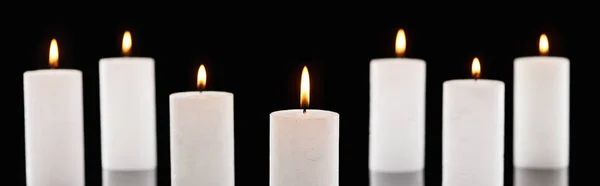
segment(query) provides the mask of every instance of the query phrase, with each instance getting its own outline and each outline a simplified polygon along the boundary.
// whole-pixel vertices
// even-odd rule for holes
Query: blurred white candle
[[[382,172],[406,172],[419,171],[424,168],[425,134],[425,100],[426,62],[420,59],[400,58],[373,59],[370,64],[370,145],[369,166],[371,171]],[[396,42],[396,54],[402,55],[406,46],[404,31],[399,30]]]
[[[190,186],[194,185],[211,186],[234,186],[234,107],[233,94],[228,92],[210,91],[190,91],[184,92],[174,93],[170,95],[170,110],[171,178],[173,186]],[[206,81],[206,74],[204,66],[200,66],[198,81],[199,88],[204,89]]]
[[[309,109],[304,112],[309,103],[309,82],[308,71],[305,66],[302,73],[301,88],[301,104],[303,109],[283,110],[274,112],[270,114],[270,186],[339,186],[339,114],[331,111]]]
[[[154,61],[152,58],[138,57],[115,57],[100,59],[99,65],[100,85],[101,127],[102,167],[109,170],[147,170],[156,168],[156,138],[155,93]],[[131,48],[131,36],[127,31],[123,39],[123,52],[127,55]]]
[[[474,79],[465,79],[461,80],[451,80],[444,82],[443,87],[443,186],[503,186],[504,146],[504,126],[505,90],[504,83],[498,80]],[[480,70],[479,61],[476,57],[473,63],[473,73],[475,77],[479,77]]]
[[[28,71],[23,74],[24,82],[25,137],[26,181],[28,186],[84,186],[84,154],[83,121],[83,98],[82,75],[81,71],[72,69],[47,69]],[[53,38],[50,48],[50,64],[53,68],[58,66],[58,49],[57,42]]]
[[[514,166],[522,168],[551,169],[567,168],[569,164],[569,102],[570,64],[569,59],[562,57],[536,56],[530,57],[522,57],[515,59],[514,64]],[[549,46],[546,35],[542,35],[540,39],[540,52],[544,54],[548,53]]]

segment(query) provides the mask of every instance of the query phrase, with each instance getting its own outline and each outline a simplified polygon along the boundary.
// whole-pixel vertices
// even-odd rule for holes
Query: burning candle
[[[174,93],[170,95],[170,120],[171,168],[172,186],[179,186],[202,185],[211,186],[234,186],[234,103],[233,94],[228,92],[212,91],[205,91],[206,81],[206,71],[204,65],[201,65],[198,72],[197,83],[198,91],[193,91]]]
[[[504,104],[505,88],[503,82],[496,80],[479,79],[481,71],[478,58],[474,58],[472,66],[472,72],[474,79],[451,80],[444,82],[443,87],[443,186],[503,186],[504,138]]]
[[[116,57],[100,59],[99,65],[100,85],[101,127],[102,167],[108,170],[148,170],[156,168],[156,132],[155,99],[154,59],[145,57]],[[126,31],[123,37],[122,51],[126,56],[130,54],[132,43],[130,32]]]
[[[514,166],[522,168],[549,169],[557,169],[569,167],[569,103],[570,63],[569,59],[562,57],[536,56],[516,58],[514,62]],[[540,53],[545,56],[549,51],[549,44],[546,34],[540,37],[539,47]]]
[[[301,83],[300,103],[302,109],[296,109],[276,111],[270,114],[270,186],[305,186],[309,185],[314,186],[339,186],[339,113],[324,110],[308,109],[309,105],[310,88],[309,75],[306,65],[302,70]]]
[[[370,64],[370,144],[369,167],[372,172],[405,172],[418,171],[424,169],[425,133],[425,98],[426,64],[424,60],[401,57],[405,53],[406,41],[404,30],[398,30],[396,45],[396,53],[399,57],[395,58],[373,59]]]
[[[84,186],[84,149],[83,126],[83,98],[82,75],[81,71],[73,69],[57,69],[59,56],[57,41],[52,38],[49,54],[49,64],[52,69],[48,69],[28,71],[23,74],[24,82],[25,141],[26,175],[27,186],[46,186],[50,185],[73,186]]]

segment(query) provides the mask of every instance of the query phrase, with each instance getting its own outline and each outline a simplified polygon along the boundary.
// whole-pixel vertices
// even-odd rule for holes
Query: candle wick
[[[201,92],[205,91],[205,89],[206,87],[202,85],[198,85],[197,88],[198,92],[203,93]]]
[[[303,114],[306,114],[306,108],[303,108]]]

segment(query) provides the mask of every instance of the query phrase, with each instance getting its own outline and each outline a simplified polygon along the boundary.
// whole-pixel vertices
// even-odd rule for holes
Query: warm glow
[[[132,40],[131,35],[129,31],[126,31],[123,36],[122,45],[122,51],[124,55],[129,55],[131,51],[132,45]]]
[[[547,36],[544,34],[543,33],[540,37],[539,44],[539,48],[540,54],[545,55],[549,52],[549,42]]]
[[[396,55],[401,56],[403,56],[405,52],[406,48],[406,40],[405,33],[403,29],[400,29],[397,33],[396,42],[395,47]]]
[[[300,103],[302,108],[305,109],[309,107],[310,99],[310,81],[309,74],[308,70],[306,66],[303,67],[301,78],[301,84]]]
[[[481,73],[481,69],[479,60],[478,58],[474,58],[473,62],[472,63],[472,67],[471,72],[472,70],[472,76],[475,78],[479,78]]]
[[[199,68],[197,75],[197,88],[202,90],[203,89],[206,87],[206,81],[207,77],[206,70],[203,64]]]
[[[51,42],[49,52],[49,63],[50,67],[54,68],[58,66],[59,53],[58,48],[58,47],[56,39],[52,39]]]

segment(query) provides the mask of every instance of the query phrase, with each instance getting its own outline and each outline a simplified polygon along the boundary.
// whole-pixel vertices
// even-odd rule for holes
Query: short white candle
[[[504,129],[505,87],[503,82],[495,80],[475,79],[466,79],[462,80],[451,80],[444,82],[443,87],[443,186],[503,186],[504,146]],[[474,75],[479,76],[479,60],[475,58],[473,67]]]
[[[369,167],[371,171],[380,172],[406,172],[419,171],[424,168],[425,134],[425,102],[426,62],[420,59],[400,58],[373,59],[370,64],[370,142]],[[404,31],[399,30],[396,45],[397,54],[402,55],[406,45]]]
[[[49,69],[28,71],[23,74],[24,82],[25,137],[26,181],[28,186],[84,186],[84,149],[83,126],[83,98],[82,75],[81,71],[72,69]],[[53,38],[50,49],[50,65],[54,67],[58,66],[58,49],[57,42]]]
[[[309,109],[305,110],[300,109],[276,111],[270,114],[270,186],[339,186],[339,114],[331,111]],[[308,71],[305,66],[302,75],[301,92],[301,104],[303,108],[307,108],[309,101],[309,82]]]
[[[233,94],[228,92],[210,91],[190,91],[184,92],[170,94],[170,140],[171,148],[170,152],[171,158],[171,185],[176,186],[190,186],[194,185],[211,186],[234,186],[234,103]],[[201,66],[198,81],[200,88],[204,87],[206,82],[206,76],[200,77],[200,74],[205,74],[204,66]]]
[[[102,163],[103,168],[109,170],[147,170],[156,168],[156,126],[154,60],[152,58],[138,57],[115,57],[100,59],[99,65],[100,85],[101,129]],[[126,55],[131,47],[131,37],[127,31],[123,40],[123,51]]]
[[[562,57],[536,56],[530,57],[523,57],[515,59],[514,64],[514,166],[522,168],[549,169],[557,169],[569,167],[569,104],[570,64],[569,59]],[[540,52],[543,54],[547,53],[549,48],[547,37],[544,34],[540,39]]]

